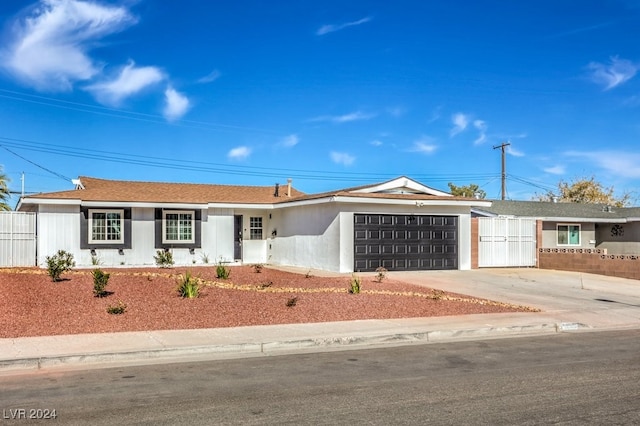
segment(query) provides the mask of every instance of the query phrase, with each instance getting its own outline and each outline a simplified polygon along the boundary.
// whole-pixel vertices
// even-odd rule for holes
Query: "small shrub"
[[[216,269],[216,274],[217,278],[222,279],[228,279],[230,275],[230,269],[226,266],[220,261],[217,266]]]
[[[121,301],[118,301],[118,305],[109,305],[106,310],[108,311],[106,312],[113,315],[117,315],[124,314],[126,310],[127,307],[128,306]]]
[[[91,255],[91,263],[93,266],[97,266],[101,264],[102,263],[100,258],[96,255]]]
[[[157,265],[161,268],[169,268],[173,266],[174,262],[172,254],[170,251],[161,250],[157,250],[156,255],[154,259]]]
[[[311,270],[308,270],[308,271],[305,276],[305,278],[310,278],[312,277]]]
[[[273,282],[269,281],[270,282],[267,282],[260,284],[260,288],[263,289],[270,287],[273,285]]]
[[[431,296],[433,300],[438,301],[442,299],[445,295],[445,292],[442,290],[433,290],[432,292],[432,296]]]
[[[261,273],[263,268],[263,265],[261,264],[253,264],[252,267],[253,268],[255,273]]]
[[[94,286],[93,292],[95,297],[103,297],[108,294],[105,289],[109,279],[110,274],[104,272],[100,269],[97,268],[92,271]]]
[[[209,262],[209,257],[207,253],[202,253],[201,256],[202,261],[204,264],[208,264]]]
[[[350,283],[349,294],[359,294],[361,289],[361,279],[357,275],[353,274]]]
[[[46,257],[47,269],[48,274],[51,278],[53,282],[60,281],[61,274],[70,270],[76,265],[73,259],[73,255],[63,250],[59,250],[55,255]]]
[[[381,283],[386,276],[386,273],[389,271],[385,268],[383,267],[379,267],[375,270],[376,274],[376,281],[379,283]]]
[[[294,307],[297,303],[297,297],[292,297],[287,300],[286,305],[288,307]]]
[[[177,293],[183,298],[196,298],[199,296],[200,286],[198,277],[193,277],[188,270],[183,276],[182,274],[178,280]]]

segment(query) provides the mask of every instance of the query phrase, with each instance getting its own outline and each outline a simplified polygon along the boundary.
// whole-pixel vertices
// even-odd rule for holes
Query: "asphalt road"
[[[550,336],[421,345],[390,348],[230,360],[62,372],[39,372],[26,375],[0,377],[0,424],[190,424],[332,424],[444,424],[449,425],[472,424],[502,425],[523,424],[640,424],[640,330],[628,331],[561,334]],[[42,416],[55,410],[56,420],[29,420],[29,416]]]

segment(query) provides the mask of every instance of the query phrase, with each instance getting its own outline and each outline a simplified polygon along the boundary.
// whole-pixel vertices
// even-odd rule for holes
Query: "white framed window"
[[[249,226],[250,234],[250,240],[261,240],[263,237],[263,217],[250,217],[250,228]]]
[[[98,209],[90,209],[88,212],[88,226],[89,230],[88,241],[91,244],[124,244],[124,210]]]
[[[194,220],[195,216],[194,211],[179,211],[163,210],[162,231],[162,243],[195,243],[194,226]]]
[[[557,224],[557,246],[581,246],[580,236],[581,232],[580,233],[581,228],[579,224]]]

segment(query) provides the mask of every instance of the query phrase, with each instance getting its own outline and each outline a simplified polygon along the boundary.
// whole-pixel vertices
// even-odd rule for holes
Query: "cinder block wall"
[[[606,249],[539,249],[539,269],[547,269],[562,270],[588,273],[634,279],[640,280],[640,256],[636,255],[610,255],[606,254]]]

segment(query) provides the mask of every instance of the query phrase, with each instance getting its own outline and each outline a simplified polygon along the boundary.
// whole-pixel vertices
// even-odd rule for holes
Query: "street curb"
[[[484,327],[472,329],[446,330],[371,335],[297,339],[255,343],[226,344],[203,346],[149,349],[124,352],[113,352],[34,357],[29,358],[0,360],[0,373],[7,372],[36,371],[41,369],[114,364],[119,363],[142,363],[161,360],[168,361],[181,359],[186,361],[204,356],[218,355],[240,357],[266,355],[297,351],[312,351],[316,349],[342,349],[393,346],[449,342],[488,338],[513,337],[527,335],[555,334],[592,328],[582,323],[550,323],[530,325],[494,327]]]

